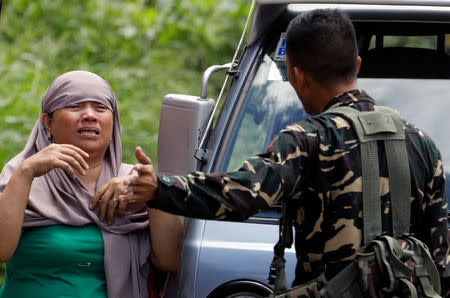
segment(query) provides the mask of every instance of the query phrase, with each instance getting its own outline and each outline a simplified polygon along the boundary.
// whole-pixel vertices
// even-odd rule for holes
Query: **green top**
[[[61,297],[107,297],[106,284],[104,272],[104,256],[102,235],[99,228],[95,225],[88,225],[80,227],[61,225],[25,229],[21,237],[18,245],[12,257],[7,263],[6,279],[0,290],[0,298],[21,298],[32,297],[36,298]]]

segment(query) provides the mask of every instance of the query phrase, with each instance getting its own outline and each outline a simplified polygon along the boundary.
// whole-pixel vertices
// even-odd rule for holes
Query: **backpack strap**
[[[379,185],[378,141],[384,141],[388,165],[393,219],[393,230],[396,236],[405,233],[409,232],[410,212],[410,186],[409,165],[407,156],[403,121],[398,112],[386,107],[375,107],[375,111],[367,112],[359,111],[350,107],[336,107],[326,111],[322,114],[336,114],[342,116],[350,122],[360,142],[362,175],[363,211],[363,229],[364,245],[382,233],[380,196]],[[288,200],[283,200],[282,215],[280,219],[279,240],[274,248],[274,255],[269,274],[269,284],[275,284],[274,294],[280,293],[288,289],[286,281],[284,251],[286,247],[291,247],[293,241],[292,228],[293,217],[287,207]],[[353,262],[330,281],[322,291],[330,296],[330,293],[353,292],[356,298],[357,289],[343,287],[344,281],[353,280],[358,273],[357,268]]]
[[[379,170],[377,141],[384,141],[388,167],[392,209],[393,235],[396,237],[409,232],[410,218],[410,175],[403,123],[399,113],[387,107],[381,107],[375,106],[375,111],[359,111],[347,106],[342,106],[327,110],[322,114],[337,114],[350,122],[360,143],[361,155],[362,179],[363,207],[363,240],[364,246],[378,235],[382,234],[380,195],[379,186]]]
[[[279,239],[277,243],[274,247],[274,255],[269,272],[269,284],[274,284],[274,294],[279,293],[288,289],[286,278],[285,269],[285,263],[284,252],[286,248],[291,248],[293,241],[293,234],[292,229],[293,225],[292,220],[293,222],[292,210],[289,210],[288,205],[288,200],[282,200],[282,214],[279,221]]]
[[[402,237],[411,244],[411,249],[415,252],[411,255],[416,265],[415,270],[416,277],[418,278],[424,292],[424,297],[430,297],[434,298],[441,297],[439,294],[441,291],[440,277],[439,272],[435,265],[431,255],[428,248],[425,244],[414,237],[406,235]]]

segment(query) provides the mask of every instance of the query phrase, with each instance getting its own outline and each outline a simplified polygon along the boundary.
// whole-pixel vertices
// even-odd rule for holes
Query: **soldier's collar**
[[[351,90],[343,93],[335,97],[331,100],[329,102],[325,107],[324,111],[327,110],[332,107],[343,106],[353,105],[353,104],[358,102],[365,101],[371,103],[372,105],[376,103],[375,102],[371,97],[366,94],[366,92],[360,89],[354,89],[356,90]]]

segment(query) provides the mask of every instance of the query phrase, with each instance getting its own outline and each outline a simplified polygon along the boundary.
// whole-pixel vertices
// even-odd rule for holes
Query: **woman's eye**
[[[103,105],[100,105],[96,107],[98,110],[106,110],[107,108],[107,107]]]
[[[70,105],[65,108],[72,109],[78,109],[80,106],[76,104],[72,104],[74,105]]]

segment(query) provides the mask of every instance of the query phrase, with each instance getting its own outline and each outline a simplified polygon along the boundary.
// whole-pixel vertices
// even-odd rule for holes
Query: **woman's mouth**
[[[82,135],[93,135],[91,136],[99,135],[99,133],[100,133],[98,129],[90,128],[83,128],[78,130],[78,133]]]

